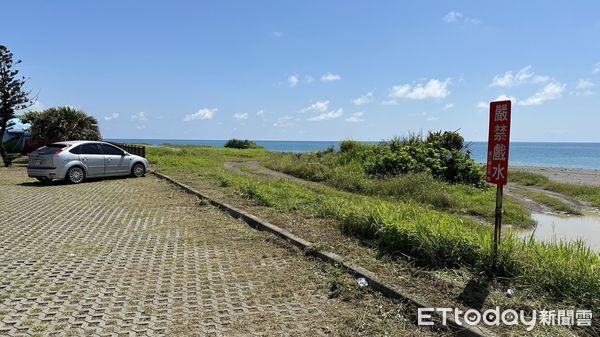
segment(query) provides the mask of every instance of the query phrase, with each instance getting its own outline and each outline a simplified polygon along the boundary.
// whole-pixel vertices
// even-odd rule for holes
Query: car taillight
[[[68,147],[64,147],[57,150],[54,154],[55,155],[57,155],[64,151],[69,149],[71,147],[66,146]]]

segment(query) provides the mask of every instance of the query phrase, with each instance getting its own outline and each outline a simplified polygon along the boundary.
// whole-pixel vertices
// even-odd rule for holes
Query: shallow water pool
[[[539,241],[544,241],[548,242],[554,240],[558,240],[571,241],[580,238],[596,251],[600,251],[600,213],[588,213],[581,216],[572,216],[552,214],[533,213],[532,218],[538,222],[537,227],[531,230],[519,231],[519,236],[528,237],[533,234],[534,238]]]

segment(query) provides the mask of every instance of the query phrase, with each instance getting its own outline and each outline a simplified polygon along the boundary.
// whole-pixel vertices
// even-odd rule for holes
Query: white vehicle
[[[147,172],[149,167],[148,162],[145,158],[131,154],[109,143],[96,141],[67,141],[53,143],[40,148],[29,154],[29,160],[27,168],[28,176],[35,178],[42,182],[48,182],[54,179],[62,179],[75,184],[83,182],[87,178],[118,176],[126,176],[141,177]]]

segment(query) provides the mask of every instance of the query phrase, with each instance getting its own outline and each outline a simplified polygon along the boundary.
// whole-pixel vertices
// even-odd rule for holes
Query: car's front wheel
[[[140,163],[137,163],[133,165],[132,170],[132,176],[136,178],[142,177],[145,173],[145,167],[144,165]]]
[[[73,166],[75,167],[72,167],[67,171],[66,178],[67,181],[73,184],[77,184],[83,182],[85,178],[85,172],[82,168],[78,166]]]

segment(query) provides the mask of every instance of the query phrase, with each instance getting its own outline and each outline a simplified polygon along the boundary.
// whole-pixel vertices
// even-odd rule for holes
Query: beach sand
[[[552,181],[584,185],[596,186],[600,186],[600,170],[590,169],[560,168],[540,167],[514,166],[511,170],[516,170],[534,173],[546,176]]]

